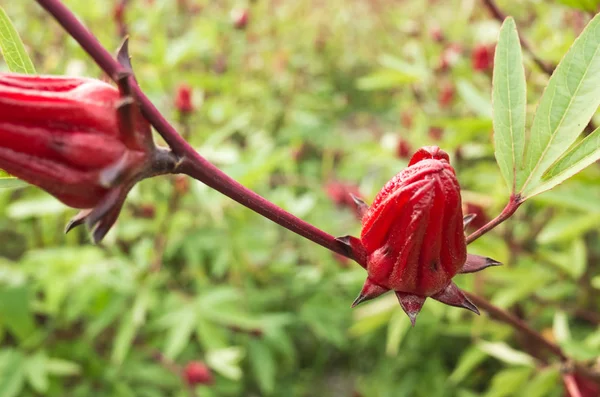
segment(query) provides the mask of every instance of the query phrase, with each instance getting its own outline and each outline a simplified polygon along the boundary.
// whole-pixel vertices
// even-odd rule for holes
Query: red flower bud
[[[428,131],[428,134],[431,139],[435,141],[439,141],[442,138],[444,130],[442,128],[438,127],[430,127]]]
[[[488,46],[482,45],[477,45],[473,50],[471,55],[472,67],[475,71],[484,71],[492,68],[493,64],[495,45]]]
[[[412,150],[411,146],[409,142],[403,139],[400,139],[398,143],[397,150],[397,156],[402,159],[407,159],[412,151]]]
[[[94,228],[94,240],[100,240],[115,221],[127,193],[133,184],[142,177],[147,170],[154,150],[149,124],[143,118],[130,97],[125,97],[114,87],[98,80],[79,78],[0,74],[0,167],[15,176],[43,189],[70,207],[85,209],[97,207],[97,211],[88,210],[76,217],[70,226],[77,226],[93,211],[89,225]]]
[[[178,111],[182,114],[187,114],[192,113],[194,109],[191,98],[192,94],[192,90],[190,86],[186,85],[180,85],[177,90],[175,101],[175,106]]]
[[[360,238],[348,237],[339,239],[349,245],[359,262],[365,263],[368,276],[361,292],[353,306],[391,290],[395,291],[401,305],[413,324],[426,298],[429,297],[453,306],[463,307],[478,313],[477,309],[451,280],[456,274],[476,271],[498,263],[490,259],[467,254],[462,212],[460,187],[446,153],[436,146],[421,148],[414,154],[407,167],[386,184],[376,197],[370,208],[363,203],[362,231]]]
[[[231,11],[231,12],[230,16],[233,24],[236,29],[240,29],[240,30],[244,29],[247,25],[249,20],[249,10],[246,8],[236,8]]]
[[[186,366],[184,370],[184,379],[189,385],[194,386],[199,384],[210,385],[214,383],[214,379],[211,371],[203,362],[195,361],[190,361]]]
[[[440,107],[445,108],[449,106],[453,100],[455,91],[453,85],[449,83],[448,83],[444,85],[439,93],[438,100]]]

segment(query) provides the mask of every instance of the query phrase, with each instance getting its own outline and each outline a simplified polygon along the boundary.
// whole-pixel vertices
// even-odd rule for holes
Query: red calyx
[[[440,106],[440,107],[445,108],[449,106],[452,102],[454,98],[455,91],[454,86],[450,83],[448,83],[443,85],[441,90],[439,93],[438,98],[438,102]]]
[[[397,156],[402,159],[407,159],[412,151],[412,148],[409,142],[403,139],[400,139],[398,143],[397,150]]]
[[[467,254],[464,227],[472,218],[463,221],[460,187],[446,152],[435,146],[422,147],[414,154],[407,167],[386,184],[377,195],[370,207],[360,200],[356,202],[363,213],[361,239],[349,236],[337,240],[347,246],[359,263],[364,264],[368,274],[362,290],[353,306],[391,290],[395,292],[403,309],[413,324],[427,297],[452,306],[462,307],[478,313],[477,309],[451,280],[457,274],[477,271],[499,263],[491,259]]]
[[[492,68],[493,64],[495,47],[494,45],[480,45],[482,44],[476,46],[473,50],[471,55],[472,67],[475,71],[484,71]]]
[[[183,373],[185,381],[191,386],[199,385],[200,384],[207,385],[211,385],[215,382],[211,370],[203,362],[197,361],[190,361],[186,366]]]
[[[181,84],[177,89],[175,101],[175,106],[178,111],[182,114],[190,114],[194,109],[192,102],[192,89],[189,85]]]
[[[69,206],[87,210],[73,220],[70,227],[80,224],[85,220],[94,231],[94,241],[101,239],[116,219],[126,195],[135,182],[141,178],[150,166],[152,155],[155,149],[149,125],[141,115],[131,97],[122,95],[118,89],[97,79],[39,76],[2,73],[0,77],[0,168],[17,177],[41,188]],[[127,76],[121,81],[126,84]]]

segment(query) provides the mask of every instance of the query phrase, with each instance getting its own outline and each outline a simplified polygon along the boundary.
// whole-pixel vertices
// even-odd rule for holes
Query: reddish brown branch
[[[522,46],[529,55],[536,65],[543,71],[550,76],[554,72],[554,67],[550,66],[539,58],[535,53],[532,48],[529,42],[519,33],[519,38]],[[506,19],[507,15],[505,14],[499,9],[494,0],[482,0],[483,3],[495,19],[497,19],[501,23]]]

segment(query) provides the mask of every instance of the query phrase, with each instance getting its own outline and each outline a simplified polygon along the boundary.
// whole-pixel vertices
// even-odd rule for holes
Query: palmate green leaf
[[[0,7],[0,50],[5,60],[10,71],[17,73],[35,74],[35,70],[34,66],[28,55],[22,42],[15,28],[2,7]]]
[[[594,151],[587,146],[594,142],[595,138],[587,141],[583,149],[574,148],[576,156],[567,158],[551,175],[560,175],[564,177],[554,177],[551,182],[543,177],[574,143],[600,105],[600,17],[596,15],[577,39],[554,72],[541,98],[531,129],[530,139],[527,145],[523,175],[527,175],[527,179],[517,178],[517,189],[524,199],[531,197],[553,187],[573,174],[572,170],[579,170],[583,168],[580,163],[573,163],[573,159],[580,157],[584,161],[589,161],[589,156],[584,155]]]
[[[501,28],[495,54],[494,63],[492,99],[495,150],[495,155],[502,174],[511,192],[515,193],[517,170],[521,169],[525,144],[526,100],[526,84],[520,42],[515,23],[512,18],[507,18]]]

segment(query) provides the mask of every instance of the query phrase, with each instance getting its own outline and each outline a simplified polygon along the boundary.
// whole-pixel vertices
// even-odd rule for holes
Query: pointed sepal
[[[463,229],[466,230],[470,223],[476,218],[477,214],[471,213],[472,214],[468,214],[463,217]]]
[[[463,274],[466,273],[471,273],[479,271],[491,266],[499,266],[503,264],[495,260],[490,258],[472,254],[467,254],[467,259],[463,267],[459,272]]]
[[[360,198],[351,193],[350,194],[350,195],[356,205],[358,212],[359,216],[362,218],[368,210],[369,206]]]
[[[117,51],[117,59],[118,63],[128,71],[133,72],[131,61],[131,57],[129,54],[128,44],[129,42],[129,38],[127,35],[119,47]]]
[[[373,299],[383,294],[389,290],[374,283],[369,279],[367,278],[359,295],[352,304],[352,308],[363,302]]]
[[[362,267],[366,269],[367,256],[366,251],[362,243],[358,238],[348,235],[347,236],[337,237],[336,240],[343,244],[344,249],[348,255],[356,260]]]
[[[458,287],[454,282],[450,282],[446,288],[440,292],[430,297],[442,303],[452,306],[464,308],[473,312],[479,315],[480,313],[476,306],[470,301]]]
[[[405,293],[396,291],[396,295],[402,308],[409,318],[413,327],[415,326],[417,316],[421,310],[426,299],[426,297],[410,294]]]
[[[81,211],[70,220],[65,227],[64,233],[66,234],[76,227],[82,225],[87,217],[92,211],[92,209],[86,209]]]

